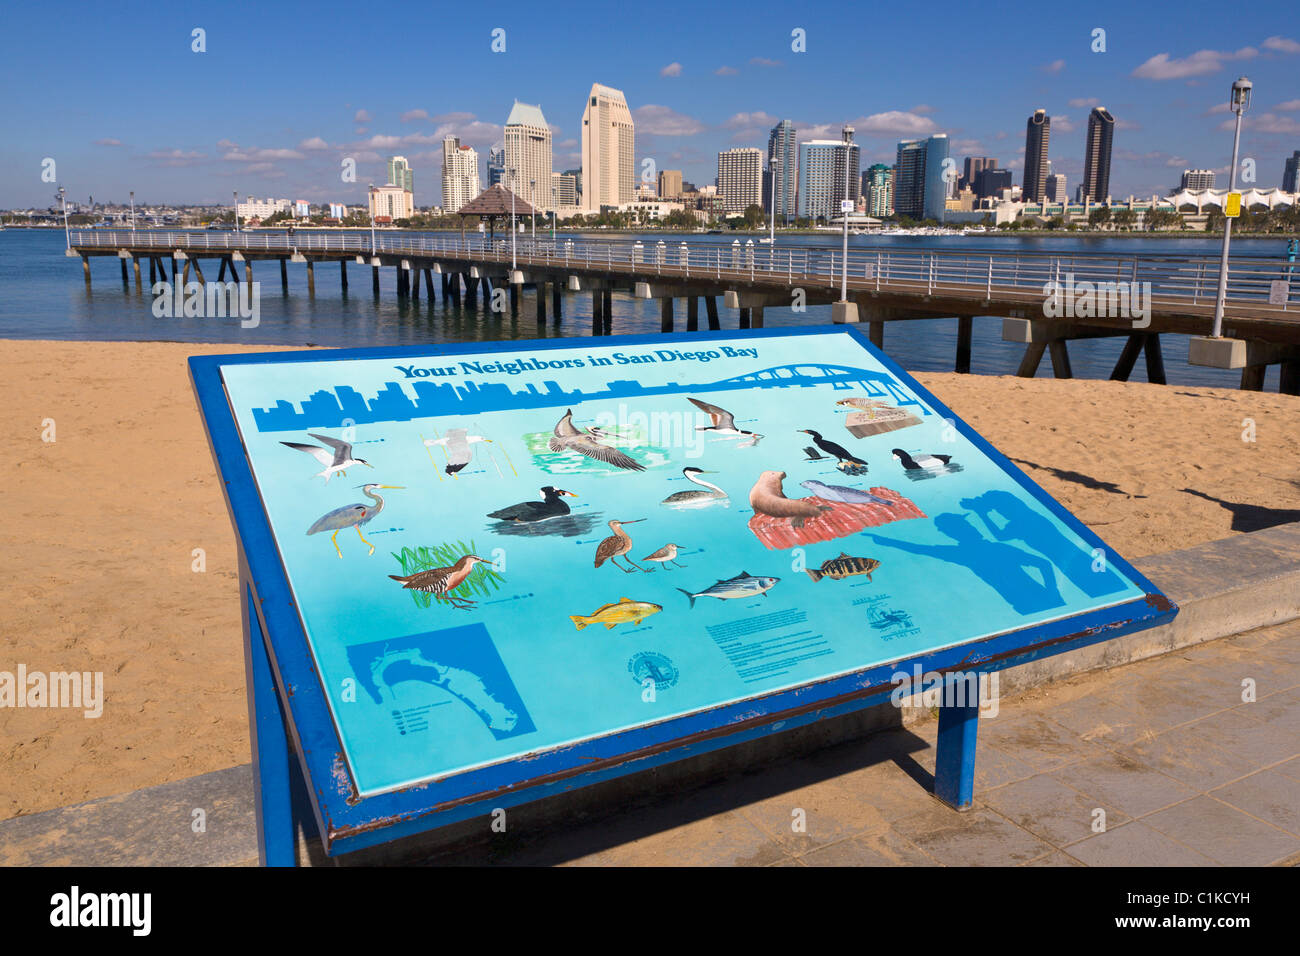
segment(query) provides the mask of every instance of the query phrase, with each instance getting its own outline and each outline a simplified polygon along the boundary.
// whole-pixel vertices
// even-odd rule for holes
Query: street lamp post
[[[368,183],[368,194],[367,198],[370,222],[370,227],[372,242],[372,259],[377,253],[377,247],[375,229],[374,200],[373,194],[375,188],[373,183]]]
[[[850,208],[850,154],[853,132],[852,128],[846,126],[842,132],[845,172],[845,193],[841,205],[841,213],[843,221],[843,255],[841,285],[841,302],[847,302],[848,236],[848,208]]]
[[[234,201],[234,224],[236,233],[240,232],[238,206],[238,195],[237,191],[233,191]]]
[[[65,227],[65,234],[66,252],[71,253],[69,223],[67,211],[65,190],[64,187],[59,187],[59,191]]]
[[[780,163],[778,156],[773,156],[770,161],[769,165],[770,179],[770,200],[771,204],[770,221],[770,244],[774,245],[775,229],[775,212],[778,169],[779,171]]]
[[[512,264],[512,272],[517,268],[516,247],[516,240],[517,230],[515,212],[515,194],[514,190],[516,178],[516,170],[512,167],[509,171],[509,178],[511,185],[510,191],[511,197],[511,242]]]
[[[134,207],[134,191],[130,191],[131,215],[131,228],[133,235],[136,229],[136,223]]]
[[[1230,101],[1230,108],[1235,114],[1234,140],[1228,194],[1235,192],[1236,177],[1242,117],[1249,105],[1252,87],[1251,82],[1242,75],[1233,83]],[[1221,337],[1227,287],[1229,254],[1232,218],[1225,215],[1218,288],[1211,336],[1216,339]]]
[[[530,211],[530,233],[531,239],[535,241],[535,193],[536,179],[530,179],[530,204],[532,208]]]

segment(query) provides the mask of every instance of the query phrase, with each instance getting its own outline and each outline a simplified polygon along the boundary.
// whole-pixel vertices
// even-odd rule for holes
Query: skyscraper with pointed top
[[[583,209],[598,212],[603,205],[617,205],[634,201],[636,190],[634,132],[634,123],[623,92],[596,83],[592,86],[584,108],[581,133]]]
[[[525,199],[538,210],[551,209],[552,133],[540,107],[515,100],[504,129],[505,186],[516,195]]]
[[[1027,122],[1022,198],[1027,201],[1040,202],[1045,198],[1048,172],[1048,155],[1050,136],[1050,118],[1044,109],[1038,109],[1029,118]]]
[[[1102,201],[1108,198],[1113,136],[1115,121],[1112,115],[1103,107],[1098,106],[1092,110],[1089,118],[1082,184],[1082,195],[1085,200]]]

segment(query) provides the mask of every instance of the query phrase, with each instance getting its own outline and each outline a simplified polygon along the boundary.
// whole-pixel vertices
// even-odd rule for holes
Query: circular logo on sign
[[[647,678],[653,680],[656,689],[666,689],[676,685],[680,672],[669,658],[657,652],[643,651],[633,656],[628,663],[628,670],[638,684],[644,684]]]

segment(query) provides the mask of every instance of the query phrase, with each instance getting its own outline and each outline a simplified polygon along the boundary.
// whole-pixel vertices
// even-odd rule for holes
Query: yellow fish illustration
[[[631,623],[638,624],[645,618],[661,611],[661,606],[650,602],[636,601],[627,597],[623,597],[616,603],[605,604],[590,615],[571,615],[570,617],[579,631],[592,624],[603,624],[606,629],[611,629],[616,625],[622,623]]]

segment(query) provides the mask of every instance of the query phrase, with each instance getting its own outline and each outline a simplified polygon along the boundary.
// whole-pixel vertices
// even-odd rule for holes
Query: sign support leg
[[[945,702],[940,706],[934,790],[935,795],[949,805],[958,810],[968,809],[972,806],[979,711],[979,701],[972,703],[953,704]]]
[[[296,866],[296,831],[291,800],[290,781],[290,753],[280,701],[266,648],[265,638],[252,601],[251,581],[241,575],[241,599],[244,623],[246,679],[250,690],[248,703],[259,855],[261,866]]]

